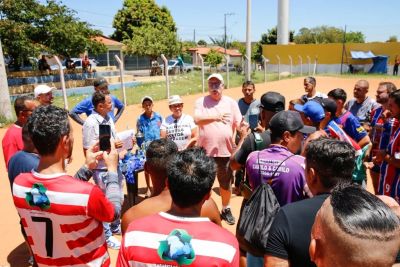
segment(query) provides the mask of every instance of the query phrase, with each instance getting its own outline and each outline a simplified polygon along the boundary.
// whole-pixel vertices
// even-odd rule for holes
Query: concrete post
[[[60,72],[59,71],[61,85],[62,93],[63,91],[64,108],[68,110],[68,101],[66,91],[63,66],[61,62],[58,57],[59,56],[54,56],[55,59],[59,68]]]
[[[124,81],[124,65],[122,61],[118,56],[119,55],[115,55],[115,59],[116,59],[119,65],[120,75],[121,86],[123,94],[123,99],[125,107],[127,104],[126,93]]]
[[[161,57],[164,63],[165,74],[166,82],[166,90],[167,98],[169,98],[170,94],[169,78],[168,67],[168,59],[163,55],[165,54],[161,54]]]
[[[205,92],[205,79],[204,74],[205,76],[204,64],[204,60],[203,58],[199,53],[198,56],[201,62],[201,66],[202,82],[202,91],[204,95]]]
[[[226,65],[226,81],[227,79],[226,83],[227,81],[226,87],[228,90],[229,86],[229,67],[230,57],[229,55],[225,55]]]
[[[298,54],[300,69],[300,76],[302,76],[302,57],[299,55]]]
[[[276,55],[278,62],[278,80],[280,80],[281,73],[280,72],[280,59],[279,55]]]

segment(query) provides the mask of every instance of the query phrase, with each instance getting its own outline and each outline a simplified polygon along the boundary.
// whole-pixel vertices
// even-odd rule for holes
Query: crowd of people
[[[155,111],[153,97],[145,96],[140,100],[144,112],[137,118],[136,135],[130,142],[145,150],[146,158],[144,169],[147,190],[146,199],[122,212],[124,179],[119,164],[120,157],[129,150],[116,131],[115,124],[123,113],[125,106],[109,92],[107,80],[101,77],[95,79],[93,95],[79,103],[69,112],[53,105],[52,87],[40,85],[35,88],[33,97],[19,96],[14,104],[17,120],[7,131],[2,141],[4,155],[14,203],[20,217],[21,231],[31,254],[33,264],[39,266],[111,266],[108,249],[119,250],[116,266],[339,266],[391,266],[400,261],[398,255],[400,248],[400,92],[392,82],[382,82],[376,90],[376,100],[368,97],[369,83],[363,79],[354,85],[354,99],[347,100],[346,91],[338,87],[325,94],[316,91],[317,80],[313,77],[304,78],[305,94],[289,101],[287,110],[285,97],[278,92],[264,92],[259,100],[254,98],[255,84],[249,80],[242,85],[243,98],[236,100],[224,95],[224,78],[216,72],[208,77],[208,94],[195,100],[193,117],[183,111],[185,101],[178,95],[169,96],[168,103],[171,113],[164,117]],[[73,177],[66,174],[66,167],[72,159],[74,137],[69,117],[81,125],[85,162]],[[240,213],[234,215],[230,204],[232,193],[244,196]],[[215,180],[219,181],[220,211],[211,193]],[[231,225],[237,225],[236,236],[222,227],[221,219]],[[372,179],[374,193],[366,191],[367,171]],[[122,242],[114,236],[122,235]]]

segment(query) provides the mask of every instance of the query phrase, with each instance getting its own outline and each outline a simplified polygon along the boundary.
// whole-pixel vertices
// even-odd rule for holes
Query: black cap
[[[99,77],[95,79],[93,84],[95,88],[96,87],[103,87],[108,86],[108,83],[106,79],[102,77]]]
[[[336,112],[337,108],[337,106],[336,101],[330,98],[323,98],[321,102],[321,106],[323,107],[325,111],[330,112],[332,117],[335,117]]]
[[[269,123],[269,127],[271,131],[271,132],[282,133],[286,131],[294,132],[297,131],[302,132],[300,133],[310,134],[316,131],[316,128],[314,127],[309,126],[305,126],[302,120],[299,112],[295,111],[280,111],[272,117]]]
[[[280,94],[276,92],[267,92],[261,96],[260,103],[259,107],[260,107],[266,110],[274,112],[278,112],[284,110],[285,104],[285,97]]]

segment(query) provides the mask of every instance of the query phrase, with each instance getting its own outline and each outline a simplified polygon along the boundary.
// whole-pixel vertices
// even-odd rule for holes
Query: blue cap
[[[318,102],[314,101],[309,101],[303,105],[295,104],[294,107],[297,111],[302,112],[304,113],[306,117],[310,118],[310,120],[314,122],[318,122],[322,121],[325,117],[325,113],[323,107]]]

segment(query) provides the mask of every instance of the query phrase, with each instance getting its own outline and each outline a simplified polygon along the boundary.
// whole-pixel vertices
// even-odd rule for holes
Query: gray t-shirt
[[[243,116],[245,121],[249,123],[250,123],[251,120],[258,121],[259,112],[259,108],[260,102],[258,99],[255,99],[249,104],[246,103],[242,97],[240,100],[239,98],[238,104],[240,111]]]
[[[346,103],[345,108],[349,111],[361,122],[369,121],[369,117],[372,110],[377,108],[381,105],[378,103],[373,99],[369,97],[367,97],[362,103],[358,103],[355,98],[350,100]]]

